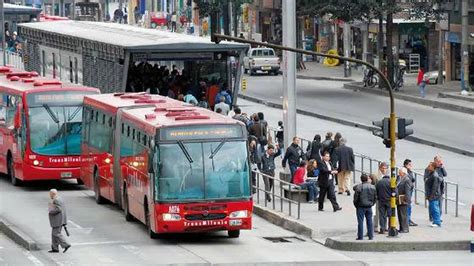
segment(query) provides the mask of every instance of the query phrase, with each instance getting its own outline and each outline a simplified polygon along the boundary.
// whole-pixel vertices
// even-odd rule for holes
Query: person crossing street
[[[62,234],[62,230],[63,226],[67,225],[67,214],[65,205],[61,198],[58,195],[58,191],[55,189],[50,189],[49,195],[51,200],[48,206],[50,226],[52,227],[52,242],[51,249],[48,253],[58,253],[60,245],[63,249],[64,254],[71,246],[66,240]]]

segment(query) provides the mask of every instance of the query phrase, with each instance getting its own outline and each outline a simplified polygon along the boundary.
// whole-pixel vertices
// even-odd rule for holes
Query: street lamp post
[[[311,55],[332,58],[352,62],[364,65],[373,70],[378,74],[388,90],[390,101],[390,126],[389,130],[390,140],[390,165],[391,173],[390,177],[391,193],[390,206],[392,210],[391,216],[389,222],[389,236],[393,237],[398,236],[396,216],[396,174],[395,169],[396,165],[395,152],[395,142],[396,136],[395,132],[396,124],[396,120],[394,98],[392,90],[392,86],[385,75],[376,67],[371,64],[364,61],[352,58],[333,55],[316,52],[268,43],[242,39],[240,38],[219,34],[212,32],[212,40],[218,43],[222,40],[225,40],[263,46],[275,49]],[[296,105],[293,110],[296,114]]]
[[[2,36],[1,39],[2,43],[1,45],[3,57],[3,65],[6,65],[6,56],[5,45],[6,39],[5,41],[6,36],[5,31],[5,27],[4,8],[4,1],[2,0],[0,0],[0,21],[1,25],[0,28]]]

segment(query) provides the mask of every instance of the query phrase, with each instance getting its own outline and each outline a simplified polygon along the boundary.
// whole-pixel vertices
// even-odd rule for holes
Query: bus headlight
[[[103,161],[107,164],[110,164],[111,163],[111,159],[109,158],[107,158]]]
[[[34,166],[38,166],[39,165],[39,161],[38,160],[34,160],[33,163]]]
[[[181,219],[180,215],[176,214],[165,213],[162,215],[163,221],[180,221]]]
[[[236,211],[232,212],[229,216],[229,218],[247,218],[248,216],[248,211],[246,210],[239,210],[241,211]]]

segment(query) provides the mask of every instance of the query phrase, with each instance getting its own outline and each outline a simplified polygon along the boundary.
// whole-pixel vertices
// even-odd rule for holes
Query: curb
[[[297,114],[301,114],[333,122],[348,126],[359,128],[370,131],[376,130],[377,128],[373,126],[332,117],[308,111],[297,109]],[[474,157],[474,152],[434,142],[416,137],[412,136],[408,136],[405,140],[434,147],[471,157]],[[263,104],[269,107],[280,109],[283,109],[283,105],[263,100],[250,96],[239,94],[239,97],[246,100],[260,104]]]
[[[293,232],[307,237],[312,239],[313,230],[294,219],[289,217],[285,217],[283,214],[266,208],[254,203],[253,210],[254,213],[269,222],[283,228]]]
[[[2,218],[0,218],[0,232],[2,232],[13,241],[27,250],[39,250],[37,243],[26,234],[14,225]]]
[[[460,100],[468,102],[474,102],[474,97],[464,96],[463,96],[456,94],[451,93],[439,92],[439,97],[444,98],[450,98],[458,100]]]
[[[349,78],[328,77],[320,76],[311,76],[301,75],[297,75],[297,79],[312,80],[322,80],[333,81],[350,82],[355,82],[356,80]]]
[[[380,242],[364,240],[360,241],[343,241],[331,238],[326,238],[325,246],[336,250],[353,251],[366,252],[364,251],[386,252],[417,251],[459,250],[470,250],[470,241],[465,240],[453,241],[430,241],[422,242],[424,241],[408,242],[386,241]]]
[[[474,108],[467,107],[435,100],[431,100],[417,97],[413,96],[394,93],[394,98],[411,102],[423,105],[446,110],[464,113],[469,114],[474,114]],[[372,94],[388,96],[388,92],[383,90],[364,87],[354,83],[347,83],[342,86],[346,89],[357,90],[368,93],[372,93]]]

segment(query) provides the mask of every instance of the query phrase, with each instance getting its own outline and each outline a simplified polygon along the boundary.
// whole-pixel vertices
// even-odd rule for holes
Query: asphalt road
[[[303,238],[254,216],[253,230],[242,231],[239,239],[228,239],[226,232],[221,232],[201,235],[189,234],[166,236],[154,241],[148,237],[144,226],[137,222],[126,222],[121,211],[112,205],[96,205],[93,199],[92,192],[74,184],[51,182],[30,184],[25,187],[12,187],[3,176],[0,183],[1,216],[16,225],[38,242],[41,251],[30,252],[28,256],[20,250],[13,252],[5,252],[0,249],[0,264],[20,265],[31,265],[31,255],[38,265],[145,265],[168,264],[205,265],[267,263],[267,265],[301,263],[308,265],[323,262],[327,265],[362,265],[348,257],[325,247],[308,239]],[[50,230],[47,214],[48,192],[51,187],[58,188],[68,209],[69,230],[72,236],[68,239],[72,245],[71,249],[66,253],[49,254],[50,240]],[[273,243],[263,237],[290,237],[290,243]],[[0,247],[12,247],[4,244],[4,240],[0,236]]]
[[[343,82],[297,79],[297,108],[351,121],[371,125],[373,120],[380,120],[389,114],[389,99],[386,97],[348,90],[342,88]],[[474,116],[420,105],[404,101],[397,100],[395,108],[398,117],[413,118],[414,124],[410,127],[414,129],[414,136],[446,145],[464,149],[474,152]],[[245,94],[270,102],[282,103],[282,76],[269,76],[265,75],[251,76],[245,75],[248,81],[248,88]]]

